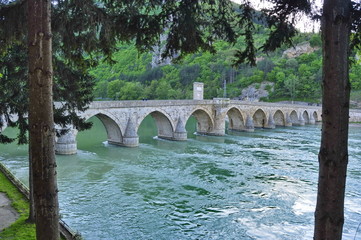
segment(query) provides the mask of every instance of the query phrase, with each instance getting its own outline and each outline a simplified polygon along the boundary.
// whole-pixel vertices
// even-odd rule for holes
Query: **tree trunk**
[[[27,220],[28,223],[35,223],[35,210],[33,194],[33,176],[31,164],[32,163],[31,158],[31,144],[29,144],[29,181],[29,216]]]
[[[44,240],[59,240],[59,218],[58,193],[56,175],[56,165],[54,147],[54,125],[52,103],[52,40],[50,21],[51,17],[50,14],[51,0],[28,0],[28,33],[29,61],[29,130],[30,144],[31,148],[30,153],[32,164],[34,196],[36,223],[36,233],[37,239]]]
[[[324,0],[323,15],[321,24],[323,48],[323,72],[322,89],[323,93],[322,104],[322,132],[321,145],[319,155],[319,173],[317,202],[315,216],[315,226],[314,239],[318,240],[323,239],[333,240],[334,239],[342,239],[342,231],[344,220],[344,203],[346,176],[348,157],[348,138],[349,104],[350,87],[349,78],[349,64],[348,60],[349,54],[350,25],[351,19],[350,13],[351,7],[351,0]]]

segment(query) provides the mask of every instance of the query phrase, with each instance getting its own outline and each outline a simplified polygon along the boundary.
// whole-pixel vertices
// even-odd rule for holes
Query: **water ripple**
[[[195,136],[191,133],[187,142],[176,142],[152,138],[157,134],[155,124],[139,130],[141,142],[139,148],[123,148],[102,143],[106,138],[100,124],[94,130],[99,138],[80,133],[78,137],[79,154],[72,156],[58,156],[58,179],[61,214],[64,220],[72,227],[81,232],[86,240],[111,239],[152,239],[156,240],[209,239],[229,240],[234,239],[250,240],[259,239],[312,239],[315,203],[317,190],[318,164],[317,158],[320,138],[320,126],[311,126],[257,130],[252,133],[239,133],[231,132],[223,137]],[[353,128],[350,132],[349,151],[350,155],[345,204],[345,223],[343,239],[353,239],[361,214],[361,195],[360,191],[361,167],[361,128]],[[27,164],[26,147],[20,150],[15,146],[5,148],[1,146],[0,161],[4,163],[22,179],[27,182]]]

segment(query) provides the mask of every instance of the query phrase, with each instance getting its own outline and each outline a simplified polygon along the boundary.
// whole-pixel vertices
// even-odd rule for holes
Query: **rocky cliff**
[[[308,42],[303,42],[293,47],[288,49],[283,52],[282,57],[287,58],[294,58],[306,53],[311,53],[319,49],[319,47],[311,47],[310,43]]]

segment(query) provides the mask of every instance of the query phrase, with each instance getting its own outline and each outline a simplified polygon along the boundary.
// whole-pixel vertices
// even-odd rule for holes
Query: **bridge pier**
[[[211,131],[205,133],[206,135],[215,136],[224,136],[225,134],[225,123],[224,121],[222,122],[218,123],[220,124],[216,124],[214,125],[218,128],[215,128]]]
[[[274,129],[275,127],[275,122],[273,117],[271,113],[269,113],[269,117],[268,120],[267,125],[264,126],[265,129]]]
[[[135,147],[139,146],[139,138],[137,131],[143,119],[149,115],[153,117],[156,123],[158,131],[158,137],[176,141],[183,141],[187,140],[187,132],[185,128],[185,124],[191,115],[197,119],[197,133],[207,135],[222,136],[225,134],[226,126],[225,122],[228,115],[230,130],[239,131],[253,132],[255,127],[266,128],[275,128],[276,125],[289,126],[295,125],[314,124],[322,118],[320,107],[289,105],[270,103],[252,103],[235,100],[223,99],[203,100],[200,98],[196,100],[166,100],[93,102],[84,113],[79,112],[80,116],[88,119],[94,116],[100,119],[106,129],[108,143],[128,147]],[[56,142],[56,154],[75,154],[77,150],[76,135],[77,133],[72,126],[66,126],[72,130],[65,135],[58,138]],[[4,117],[0,117],[4,125],[2,130],[7,126]],[[61,106],[61,103],[55,104]]]
[[[55,153],[59,155],[72,155],[77,153],[77,145],[76,138],[77,130],[75,129],[70,129],[67,133],[57,138],[55,145]]]
[[[292,126],[292,124],[293,126],[292,121],[290,117],[289,113],[286,113],[285,126],[288,127]]]
[[[210,130],[205,132],[201,131],[197,131],[197,134],[203,135],[216,136],[224,136],[225,134],[225,123],[223,123],[223,129],[221,126],[217,126],[220,128]]]
[[[247,115],[245,126],[245,127],[244,131],[249,132],[254,132],[254,127],[253,118],[249,115]]]
[[[185,128],[185,124],[184,121],[180,118],[179,117],[176,128],[173,134],[173,139],[171,140],[178,141],[186,141],[187,139],[187,132]]]
[[[309,124],[315,124],[316,122],[312,114],[311,115],[309,120]]]
[[[246,131],[245,128],[245,126],[240,126],[236,127],[238,126],[233,126],[232,128],[228,127],[228,130],[233,131],[239,132],[243,132]]]
[[[298,121],[299,119],[299,124],[300,126],[304,126],[305,125],[305,121],[303,117],[302,113],[299,114],[299,118]]]
[[[203,134],[213,136],[224,136],[226,127],[225,121],[225,117],[226,117],[223,112],[223,108],[227,107],[229,104],[230,99],[228,98],[214,98],[213,101],[214,107],[212,111],[213,112],[213,116],[212,117],[214,120],[213,124],[210,124],[211,121],[210,118],[208,124],[203,125],[208,127],[206,128],[202,128],[203,132],[204,130],[206,131],[201,133]],[[197,132],[200,133],[198,128],[197,126]]]
[[[136,131],[134,120],[131,118],[129,118],[127,124],[125,132],[123,137],[122,142],[120,145],[127,147],[135,147],[139,146],[139,137]],[[109,140],[108,141],[109,143]]]
[[[132,137],[124,137],[123,139],[123,143],[119,145],[126,147],[135,147],[139,146],[139,138],[138,136],[134,136]]]

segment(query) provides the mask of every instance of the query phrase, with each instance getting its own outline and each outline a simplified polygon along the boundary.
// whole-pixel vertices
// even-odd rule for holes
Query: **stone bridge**
[[[289,126],[311,124],[321,120],[321,108],[317,106],[256,102],[246,102],[237,100],[221,99],[214,99],[212,100],[160,100],[138,101],[108,101],[92,102],[87,111],[78,114],[86,119],[93,117],[99,118],[104,125],[107,133],[108,143],[128,147],[135,147],[139,145],[138,129],[144,118],[149,115],[153,117],[156,123],[158,130],[158,137],[176,141],[183,141],[187,140],[187,133],[185,127],[187,120],[193,115],[197,121],[197,134],[214,135],[221,136],[225,134],[226,126],[225,122],[228,121],[228,129],[236,131],[254,131],[255,128],[267,128],[271,129],[280,126]],[[74,154],[77,150],[76,137],[77,131],[72,128],[67,134],[57,139],[56,146],[56,152],[59,154]]]

